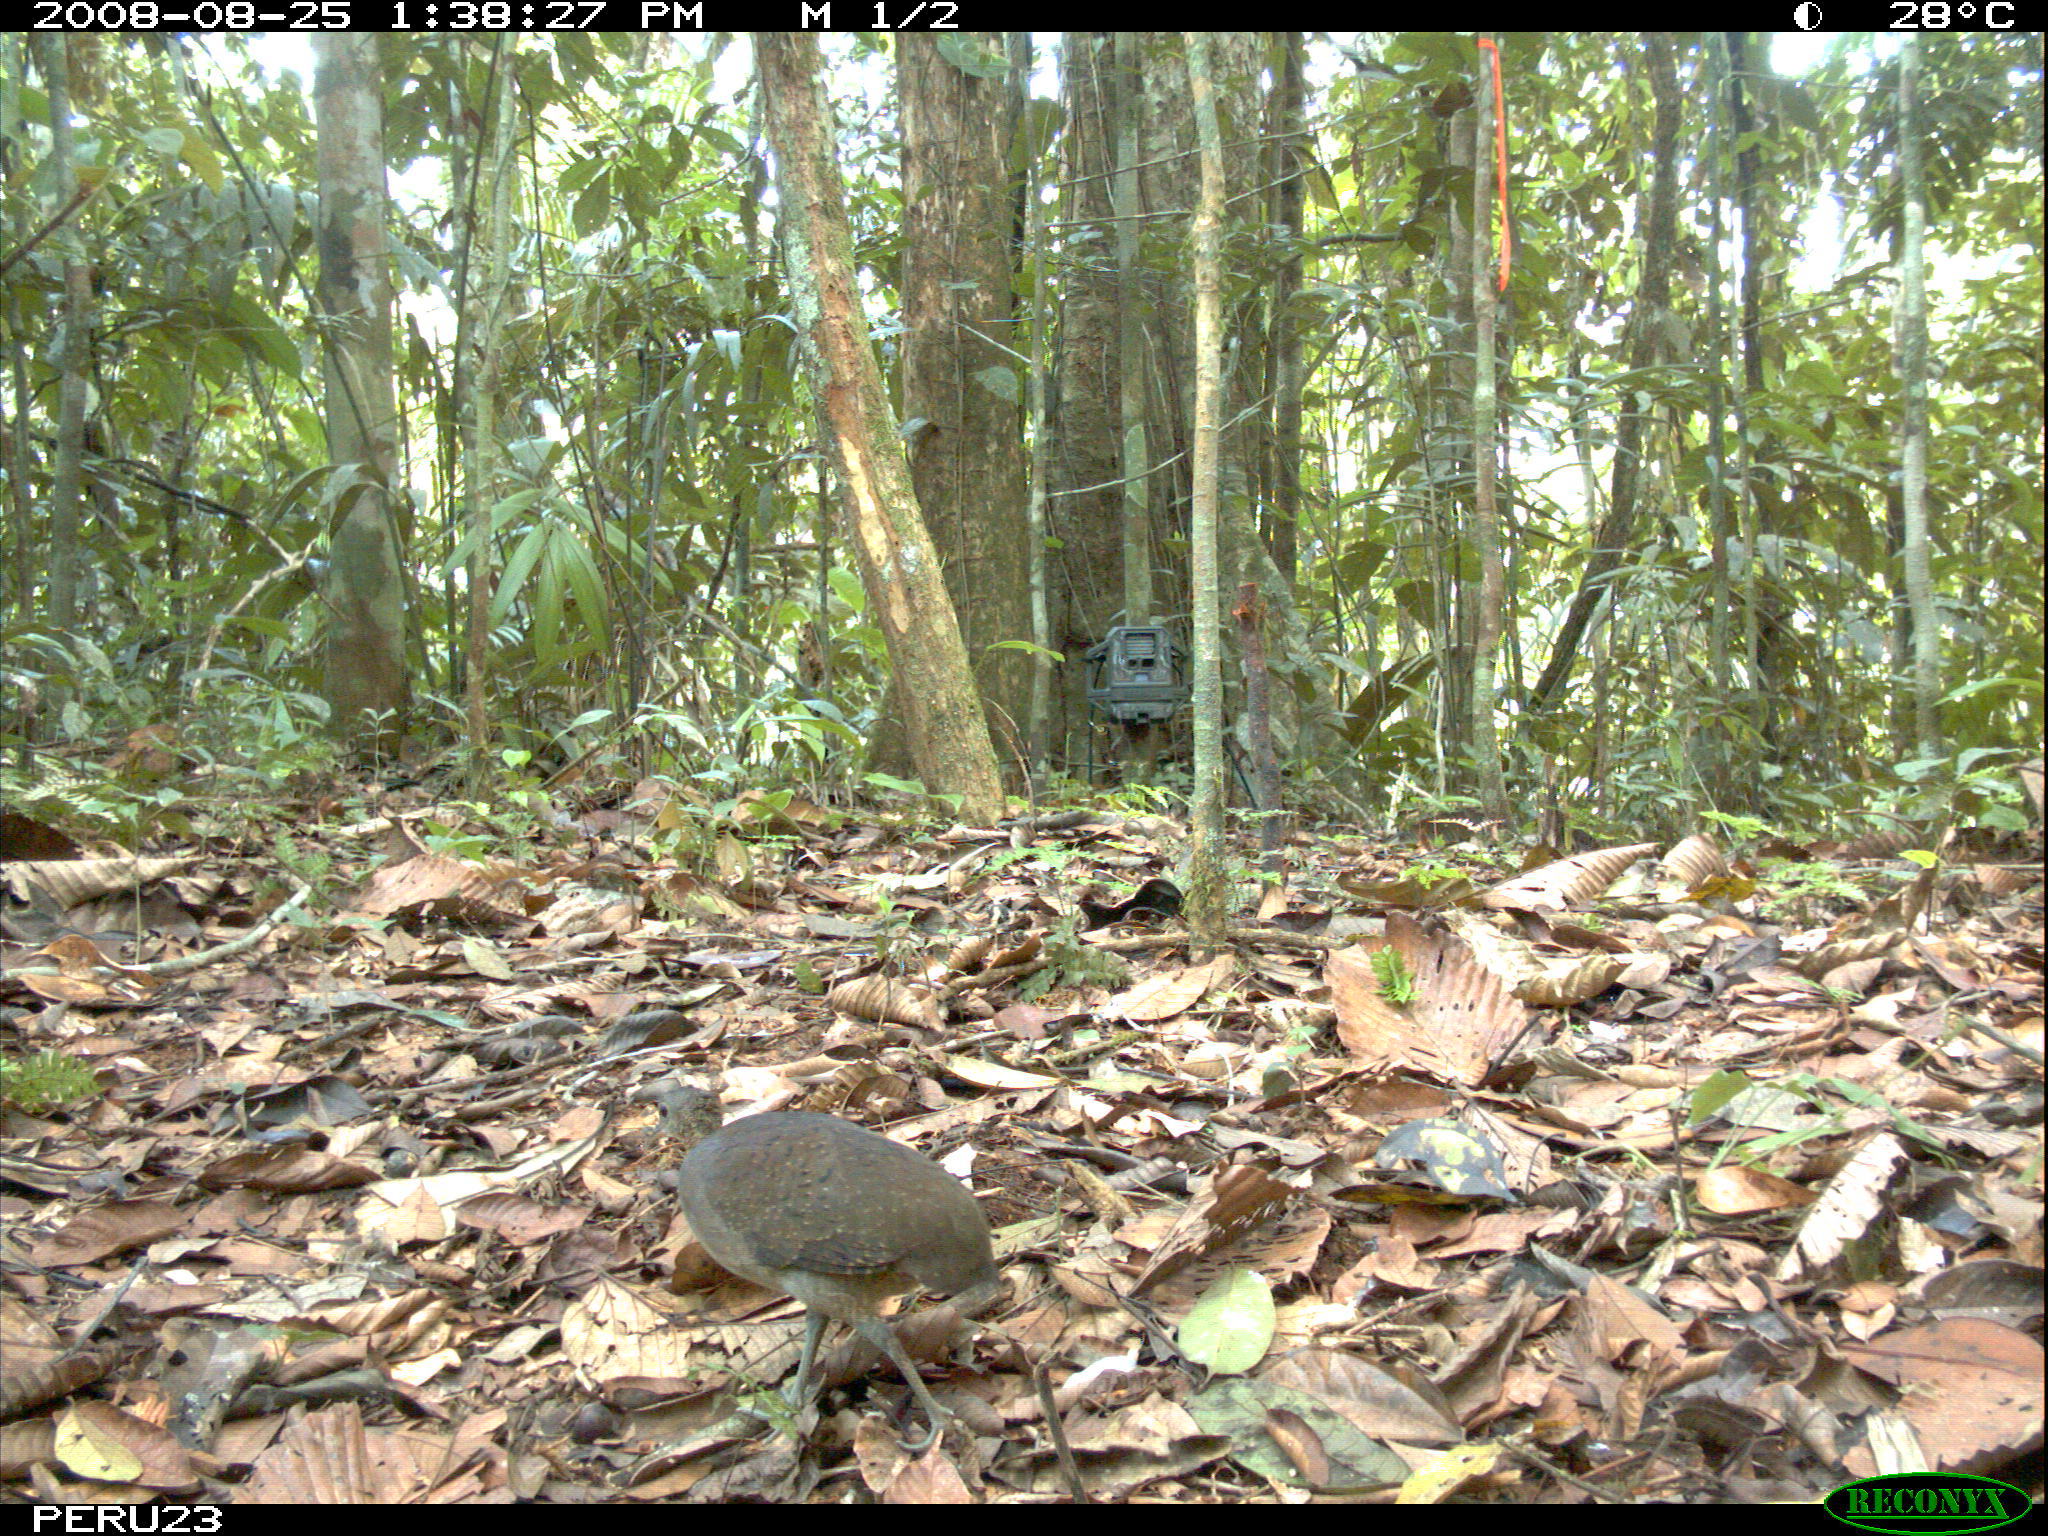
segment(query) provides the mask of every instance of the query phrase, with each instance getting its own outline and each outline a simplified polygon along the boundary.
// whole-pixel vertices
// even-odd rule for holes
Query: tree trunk
[[[329,456],[335,467],[325,691],[331,709],[330,728],[359,755],[395,755],[402,737],[408,693],[401,545],[392,491],[397,472],[396,414],[392,364],[392,302],[387,241],[380,46],[378,35],[326,33],[316,38],[315,98],[320,216],[318,296],[323,343],[325,406]]]
[[[1004,809],[1000,779],[961,635],[928,531],[919,512],[894,415],[889,405],[859,302],[829,109],[818,74],[817,43],[805,34],[757,34],[757,56],[776,171],[785,262],[825,443],[845,489],[850,531],[873,613],[887,642],[898,695],[906,711],[912,757],[929,792],[959,796],[962,817],[981,824],[994,821]]]

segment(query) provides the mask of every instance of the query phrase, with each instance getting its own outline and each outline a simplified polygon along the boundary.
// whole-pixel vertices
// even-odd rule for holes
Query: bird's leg
[[[786,1393],[786,1397],[793,1412],[800,1413],[810,1399],[806,1387],[810,1379],[817,1349],[825,1321],[823,1314],[807,1306],[805,1310],[806,1325],[798,1370]]]
[[[904,1349],[899,1338],[888,1322],[878,1317],[869,1317],[852,1324],[858,1334],[889,1357],[926,1412],[931,1425],[929,1433],[918,1439],[901,1441],[905,1450],[913,1454],[922,1454],[936,1442],[949,1415],[935,1400],[923,1380],[916,1364]]]

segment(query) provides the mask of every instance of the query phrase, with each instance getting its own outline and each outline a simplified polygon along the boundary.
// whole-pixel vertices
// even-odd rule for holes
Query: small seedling
[[[0,1103],[37,1116],[71,1102],[97,1095],[100,1086],[91,1066],[52,1048],[19,1060],[0,1060]]]
[[[1404,1006],[1413,1001],[1416,994],[1415,979],[1400,955],[1392,949],[1379,949],[1371,955],[1372,969],[1381,994],[1387,1001],[1398,1006]]]

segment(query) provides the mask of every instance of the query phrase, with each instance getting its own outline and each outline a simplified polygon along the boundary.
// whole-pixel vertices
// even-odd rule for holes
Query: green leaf
[[[540,489],[527,489],[509,495],[493,505],[490,514],[490,521],[493,532],[501,531],[518,514],[527,510],[542,500],[546,493]]]
[[[576,198],[572,207],[572,225],[579,237],[587,236],[609,223],[614,203],[610,183],[609,171],[597,174]]]
[[[222,329],[254,357],[266,362],[294,380],[301,376],[301,355],[293,338],[284,331],[273,317],[246,295],[234,293],[219,305]]]
[[[868,784],[907,794],[920,795],[924,794],[924,787],[920,781],[903,779],[878,771],[867,773],[864,781]]]
[[[492,624],[499,623],[508,615],[546,548],[549,530],[544,526],[536,526],[528,531],[506,563],[491,605],[490,616]]]
[[[564,623],[564,591],[553,538],[545,537],[532,589],[529,634],[537,663],[544,667],[554,667],[567,658],[562,638]]]
[[[1014,640],[989,643],[984,649],[995,650],[1014,650],[1045,658],[1055,662],[1062,662],[1065,658],[1061,652],[1026,641]]]
[[[715,328],[712,333],[712,339],[720,353],[725,359],[736,377],[740,375],[742,366],[741,355],[742,336],[739,331],[728,328]]]
[[[1235,1269],[1220,1277],[1195,1304],[1180,1325],[1176,1341],[1183,1354],[1218,1374],[1242,1374],[1258,1364],[1270,1347],[1276,1328],[1276,1314],[1271,1292],[1263,1276],[1250,1269]]]
[[[1752,1086],[1750,1078],[1741,1071],[1716,1071],[1693,1091],[1687,1124],[1698,1125]]]
[[[579,619],[584,632],[583,643],[571,643],[568,648],[579,653],[609,641],[611,628],[609,605],[600,575],[586,547],[565,529],[558,544],[561,569],[568,588],[576,601]]]
[[[543,498],[546,493],[535,488],[514,493],[491,507],[488,521],[490,534],[500,533],[511,520]],[[479,533],[474,524],[465,524],[462,534],[442,567],[444,574],[465,569],[478,543]]]
[[[1231,1441],[1230,1457],[1261,1475],[1298,1488],[1307,1481],[1267,1431],[1275,1412],[1298,1416],[1319,1441],[1330,1466],[1329,1479],[1334,1484],[1400,1483],[1408,1474],[1407,1464],[1315,1394],[1258,1378],[1216,1377],[1186,1401],[1185,1407],[1204,1432]],[[1367,1367],[1362,1374],[1382,1379],[1366,1388],[1377,1402],[1410,1402],[1398,1411],[1415,1413],[1418,1421],[1433,1418],[1440,1412],[1379,1368]]]
[[[859,578],[842,567],[834,567],[827,572],[826,579],[833,592],[856,614],[863,612],[867,603],[864,588]]]
[[[948,63],[962,72],[979,79],[1002,79],[1007,72],[1007,63],[1000,53],[983,45],[971,33],[937,33],[936,40],[938,53]]]

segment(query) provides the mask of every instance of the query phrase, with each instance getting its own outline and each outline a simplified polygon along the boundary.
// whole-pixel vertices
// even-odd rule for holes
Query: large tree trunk
[[[905,33],[897,42],[902,131],[905,241],[902,265],[904,420],[915,423],[908,455],[917,501],[932,537],[994,740],[1016,764],[1021,786],[1031,670],[1027,653],[997,644],[1027,640],[1030,630],[1026,494],[1017,353],[1023,350],[1013,314],[1013,222],[1009,140],[1016,115],[1004,109],[1005,77],[969,73],[946,61],[933,35]],[[870,760],[895,772],[909,761],[898,677],[885,707]]]
[[[395,754],[402,738],[408,693],[401,545],[392,492],[397,470],[397,422],[392,367],[391,288],[388,257],[379,39],[375,34],[328,34],[316,38],[315,100],[320,201],[319,282],[329,457],[334,466],[326,683],[331,728],[358,753]]]
[[[928,791],[959,796],[962,816],[971,821],[991,823],[1004,809],[1000,779],[960,631],[928,531],[918,508],[895,419],[884,389],[856,292],[851,244],[815,41],[804,34],[759,34],[756,45],[770,140],[774,150],[785,262],[827,450],[841,479],[852,537],[871,607],[888,647],[898,697],[906,712],[912,756]]]

